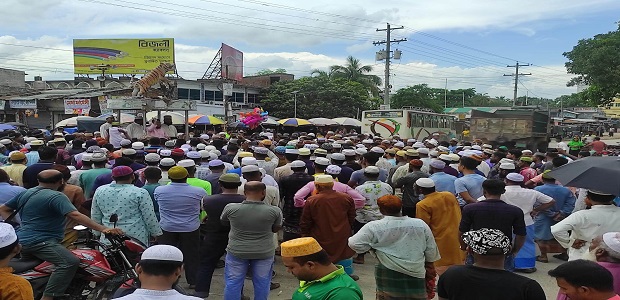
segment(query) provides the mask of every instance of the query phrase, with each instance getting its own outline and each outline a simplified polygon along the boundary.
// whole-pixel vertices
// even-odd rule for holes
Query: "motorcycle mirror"
[[[88,228],[82,225],[77,225],[72,228],[77,231],[82,231],[87,229]]]
[[[114,223],[118,222],[118,215],[116,214],[112,214],[110,217],[109,221],[110,223]]]

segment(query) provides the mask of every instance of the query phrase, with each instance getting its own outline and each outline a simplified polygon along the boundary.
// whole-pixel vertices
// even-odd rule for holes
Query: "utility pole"
[[[448,78],[446,78],[445,83],[444,100],[444,108],[447,108],[447,90],[448,82]]]
[[[294,94],[294,118],[297,118],[297,94],[299,91],[297,90],[290,93]]]
[[[464,108],[465,106],[465,94],[463,91],[462,96],[462,104]]]
[[[514,76],[515,78],[514,87],[513,106],[517,105],[516,104],[518,92],[518,82],[519,76],[524,76],[533,75],[530,73],[519,73],[519,67],[526,66],[530,66],[530,64],[521,64],[517,61],[518,62],[514,65],[508,65],[507,67],[513,68],[514,66],[515,70],[515,74],[505,74],[502,76]]]
[[[391,44],[406,41],[408,40],[406,39],[391,40],[391,31],[405,28],[403,26],[392,28],[388,22],[387,24],[387,28],[383,29],[376,29],[376,31],[386,31],[387,37],[385,41],[377,41],[372,43],[375,45],[386,44],[385,55],[385,68],[384,99],[384,103],[389,110],[390,102],[390,82],[389,84],[390,70],[391,48]],[[397,57],[393,57],[396,59],[400,59],[400,52]]]

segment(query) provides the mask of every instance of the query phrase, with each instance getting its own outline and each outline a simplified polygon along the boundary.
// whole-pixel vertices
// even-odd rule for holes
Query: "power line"
[[[511,66],[511,65],[506,66],[510,68],[514,67],[515,69],[515,73],[511,74],[505,74],[502,76],[511,76],[515,77],[514,88],[513,107],[514,105],[515,107],[518,94],[518,88],[519,76],[523,76],[532,75],[531,73],[519,73],[519,67],[524,66],[530,66],[530,64],[521,64],[517,61],[515,65]]]

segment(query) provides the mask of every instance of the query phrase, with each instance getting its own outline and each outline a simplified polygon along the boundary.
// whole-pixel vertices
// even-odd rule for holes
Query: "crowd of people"
[[[117,128],[111,119],[100,132],[67,134],[60,131],[47,138],[40,132],[4,131],[0,142],[0,216],[6,221],[0,225],[0,299],[32,299],[32,291],[23,279],[11,274],[10,259],[16,255],[36,257],[56,265],[44,293],[43,300],[63,296],[80,263],[70,251],[79,237],[73,227],[79,223],[95,231],[105,244],[107,234],[128,234],[148,246],[136,268],[143,287],[123,299],[192,299],[209,297],[214,269],[224,268],[224,300],[250,299],[242,293],[246,277],[252,281],[255,300],[264,300],[280,285],[273,280],[276,254],[300,283],[291,299],[363,299],[354,265],[367,263],[364,256],[369,252],[378,259],[375,269],[376,299],[448,299],[547,299],[540,283],[513,272],[536,273],[536,264],[549,262],[548,254],[567,262],[548,273],[557,279],[560,299],[619,299],[620,287],[620,209],[615,203],[616,196],[593,190],[565,187],[548,172],[596,152],[583,148],[574,153],[562,145],[544,153],[474,142],[442,141],[435,135],[420,140],[359,134],[318,133],[245,133],[214,132],[186,137],[156,121],[148,128]],[[192,296],[182,295],[171,288],[182,275],[190,286]],[[109,219],[117,214],[115,227]]]

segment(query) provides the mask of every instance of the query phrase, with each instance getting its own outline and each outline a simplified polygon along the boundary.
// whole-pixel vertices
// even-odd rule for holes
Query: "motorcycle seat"
[[[16,273],[21,273],[32,269],[43,262],[42,260],[35,258],[30,258],[26,259],[20,258],[18,259],[14,258],[9,261],[9,266],[13,268],[15,274]]]

